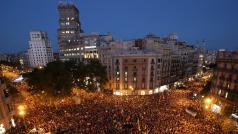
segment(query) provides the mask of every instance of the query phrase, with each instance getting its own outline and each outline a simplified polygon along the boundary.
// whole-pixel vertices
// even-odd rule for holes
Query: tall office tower
[[[79,19],[79,11],[75,5],[73,4],[65,3],[67,4],[61,3],[58,6],[59,18],[58,23],[59,21],[58,36],[58,42],[60,50],[60,58],[62,61],[71,60],[81,60],[83,56],[81,53],[82,53],[82,49],[83,49],[81,45],[80,39],[81,25]]]
[[[53,61],[53,54],[50,41],[49,42],[48,36],[46,32],[38,31],[32,31],[34,32],[30,32],[30,38],[28,51],[29,61],[31,67],[41,67],[46,66],[46,64]]]

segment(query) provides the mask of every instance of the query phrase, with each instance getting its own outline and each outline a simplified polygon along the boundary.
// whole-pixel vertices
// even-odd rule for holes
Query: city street
[[[25,90],[28,88],[24,82],[18,85],[18,89],[24,93],[25,100],[23,104],[27,107],[24,116],[24,124],[21,117],[18,117],[17,127],[8,131],[11,133],[29,131],[35,128],[43,130],[46,132],[53,132],[59,129],[66,130],[75,133],[139,133],[139,132],[146,133],[185,133],[190,134],[199,133],[221,133],[221,127],[218,125],[222,123],[222,118],[212,113],[205,111],[199,99],[195,100],[190,99],[189,97],[191,93],[200,91],[204,83],[199,81],[195,82],[186,82],[190,88],[178,90],[173,87],[170,90],[163,93],[145,96],[113,96],[100,93],[89,93],[85,91],[76,89],[77,95],[72,96],[59,99],[55,99],[47,100],[40,97],[43,95],[34,95],[26,94]],[[188,107],[192,107],[198,111],[198,115],[194,117],[184,111]]]

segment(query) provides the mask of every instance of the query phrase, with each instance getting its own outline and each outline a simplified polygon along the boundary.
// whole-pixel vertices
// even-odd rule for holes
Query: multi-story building
[[[223,51],[218,51],[216,62],[217,66],[213,76],[212,83],[211,92],[214,96],[218,97],[220,101],[228,102],[228,103],[237,105],[238,107],[238,50],[234,52],[230,52],[222,50]]]
[[[60,50],[59,56],[60,54],[60,59],[61,61],[65,61],[72,60],[77,62],[82,61],[89,59],[93,59],[98,58],[98,52],[97,47],[98,47],[100,43],[100,39],[106,35],[100,35],[96,33],[88,34],[84,34],[82,28],[81,30],[81,26],[79,18],[79,11],[75,4],[63,3],[62,3],[58,5],[59,19],[58,40],[58,42]]]
[[[0,61],[8,61],[8,56],[6,54],[0,53]]]
[[[34,32],[30,32],[30,38],[28,52],[30,67],[41,67],[46,66],[46,64],[53,61],[53,52],[51,46],[51,44],[48,38],[48,36],[46,32],[38,31],[32,31]]]
[[[13,107],[11,103],[10,104],[11,100],[11,97],[10,97],[5,84],[4,80],[1,77],[0,79],[0,133],[4,133],[6,131],[11,127],[15,125],[13,118],[12,119],[13,113]]]
[[[193,47],[186,44],[186,43],[177,41],[177,36],[174,34],[169,36],[169,38],[162,38],[153,35],[149,35],[142,39],[127,41],[112,40],[106,43],[101,43],[99,50],[99,58],[103,65],[105,65],[107,69],[107,73],[109,81],[105,88],[114,90],[114,94],[122,95],[120,94],[139,94],[143,95],[156,93],[167,88],[167,85],[171,84],[181,79],[187,78],[196,73],[196,65],[194,65],[194,53],[195,51]]]
[[[59,21],[58,36],[58,43],[60,51],[60,58],[62,61],[73,60],[78,61],[82,60],[83,56],[82,53],[83,49],[82,45],[80,41],[81,25],[79,19],[79,11],[75,5],[73,4],[65,3],[67,4],[61,3],[58,6],[59,18],[58,23]]]
[[[215,51],[207,51],[205,58],[205,64],[209,65],[210,64],[215,64],[216,62],[216,58],[217,52]]]

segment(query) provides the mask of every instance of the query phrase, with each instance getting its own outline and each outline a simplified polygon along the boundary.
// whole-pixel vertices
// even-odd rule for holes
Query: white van
[[[195,110],[195,109],[191,107],[188,107],[185,109],[186,113],[187,113],[194,117],[198,116],[197,115],[197,110]]]

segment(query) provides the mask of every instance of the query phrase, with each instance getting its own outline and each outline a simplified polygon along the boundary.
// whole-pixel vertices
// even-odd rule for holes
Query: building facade
[[[75,61],[77,62],[82,61],[89,59],[97,59],[98,57],[98,51],[97,47],[98,47],[100,43],[100,39],[106,35],[100,35],[96,33],[88,34],[83,33],[83,30],[81,29],[81,25],[79,17],[79,11],[76,5],[67,3],[62,3],[58,5],[59,18],[58,23],[59,21],[58,36],[58,41],[60,52],[59,51],[59,56],[61,61],[66,61],[70,60]]]
[[[11,103],[10,104],[11,98],[8,93],[7,90],[4,80],[1,78],[0,79],[0,133],[3,133],[9,129],[13,126],[15,125],[13,118],[13,107]]]
[[[196,73],[197,66],[193,63],[196,63],[194,57],[195,51],[193,47],[188,45],[184,42],[177,41],[177,36],[173,34],[167,38],[161,38],[157,36],[153,35],[149,35],[145,37],[145,38],[127,41],[111,40],[106,43],[101,43],[99,50],[99,58],[101,62],[107,69],[107,73],[109,81],[106,88],[113,90],[114,94],[120,95],[133,94],[138,94],[143,95],[157,93],[167,88],[169,84],[171,84],[177,81],[191,76]]]
[[[34,32],[30,32],[30,38],[28,52],[30,67],[41,67],[46,66],[46,64],[53,61],[53,52],[51,46],[51,44],[49,40],[48,36],[46,32],[38,31],[32,31]]]
[[[58,36],[58,43],[60,51],[59,56],[60,54],[60,59],[63,61],[71,60],[75,60],[77,61],[82,60],[83,56],[81,55],[82,51],[82,48],[80,40],[81,26],[79,19],[79,11],[75,5],[73,4],[65,3],[67,4],[61,3],[58,6],[59,17],[58,24],[59,22],[59,27],[57,32]]]
[[[234,52],[230,52],[222,50],[223,51],[218,51],[216,63],[217,65],[212,81],[211,93],[222,101],[228,102],[229,103],[234,104],[238,106],[238,50]]]

